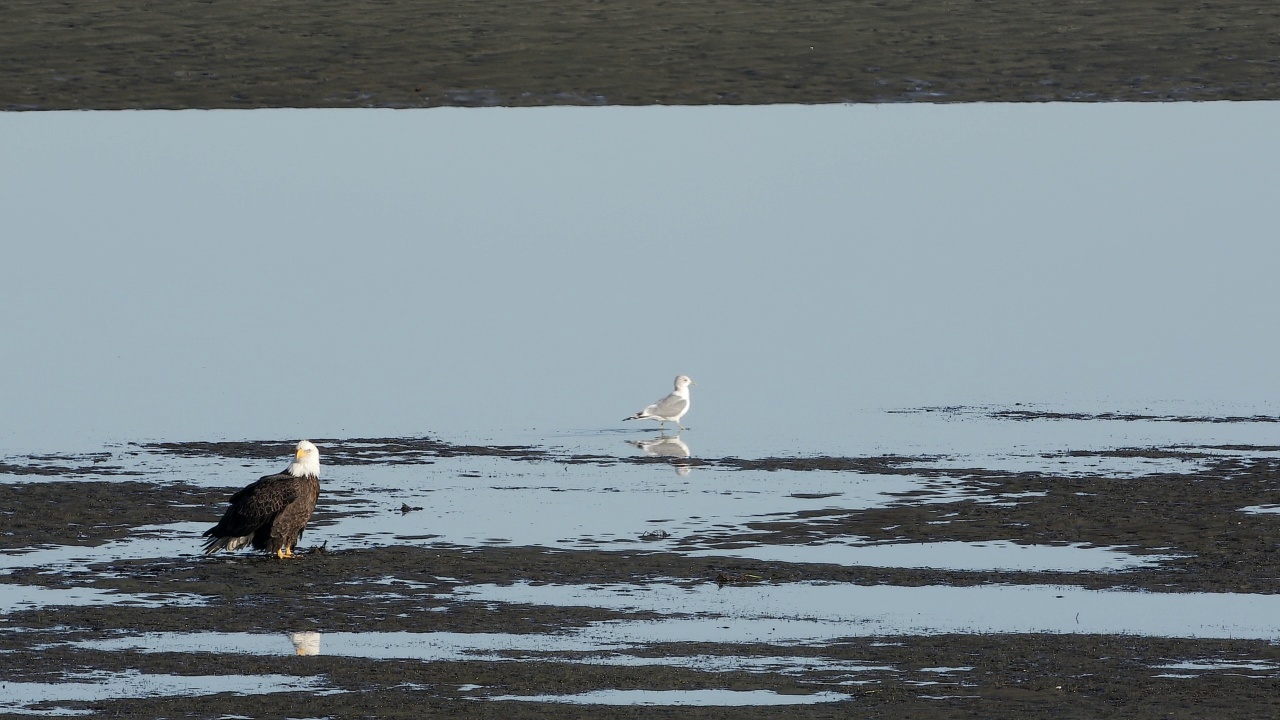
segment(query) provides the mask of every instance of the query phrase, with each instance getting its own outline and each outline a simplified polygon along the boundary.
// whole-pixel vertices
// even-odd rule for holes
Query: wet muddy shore
[[[384,107],[1026,101],[1258,100],[1280,98],[1280,7],[1262,0],[1227,3],[1159,3],[1152,0],[983,2],[750,2],[734,4],[656,0],[629,2],[462,3],[451,1],[355,3],[330,0],[159,4],[133,1],[49,3],[17,0],[6,4],[6,21],[0,29],[0,107],[7,110],[310,107]]]
[[[589,628],[659,619],[656,612],[569,603],[502,602],[456,594],[459,587],[588,587],[674,585],[735,603],[778,587],[1054,586],[1156,593],[1273,593],[1280,568],[1274,513],[1241,513],[1241,508],[1274,504],[1280,459],[1258,456],[1256,447],[1216,456],[1204,448],[1164,447],[1120,451],[1186,466],[1137,478],[929,467],[921,458],[777,458],[752,461],[750,471],[793,472],[816,463],[855,480],[866,473],[927,475],[974,490],[965,500],[919,504],[910,492],[885,507],[763,517],[736,530],[680,538],[672,550],[560,550],[542,547],[422,545],[423,536],[373,547],[350,547],[335,539],[290,562],[243,554],[202,558],[194,544],[172,556],[91,561],[64,573],[33,562],[0,574],[4,586],[97,592],[131,601],[16,606],[0,617],[0,675],[8,684],[66,683],[68,668],[80,673],[298,677],[299,685],[322,677],[322,688],[248,696],[231,693],[32,703],[28,710],[86,711],[110,717],[220,717],[234,714],[349,717],[755,717],[1077,717],[1266,717],[1280,707],[1280,647],[1267,640],[1049,633],[850,634],[826,642],[670,640],[606,653],[532,648],[457,658],[291,654],[288,632],[318,631],[323,639],[399,633],[560,638]],[[0,487],[5,524],[0,551],[11,557],[39,547],[74,546],[89,551],[153,526],[212,522],[233,489],[147,480],[102,458],[41,457],[7,465],[10,483]],[[1003,539],[1018,544],[1114,547],[1160,562],[1127,570],[1071,572],[965,571],[695,557],[683,547],[790,546],[817,543],[853,534],[892,544]],[[601,472],[640,458],[566,455],[533,448],[448,445],[429,438],[324,441],[335,466],[358,470],[371,464],[427,464],[442,458],[498,458],[513,464],[574,464]],[[611,690],[768,691],[774,699],[838,691],[843,701],[772,707],[584,706],[494,698],[576,694]],[[341,490],[323,494],[312,527],[325,529],[356,513],[420,512],[391,494],[376,511]],[[279,458],[279,443],[155,444],[149,451],[174,455]],[[195,646],[208,633],[278,640],[279,649],[257,654],[183,649],[184,636]],[[716,667],[717,658],[768,658],[779,654],[816,662],[787,671]],[[109,643],[154,635],[176,638],[153,650],[125,651]],[[743,472],[734,457],[700,461],[729,476]],[[71,479],[59,480],[30,470],[48,466],[67,468]],[[103,478],[74,480],[79,465]],[[643,537],[647,527],[628,527],[619,532]]]

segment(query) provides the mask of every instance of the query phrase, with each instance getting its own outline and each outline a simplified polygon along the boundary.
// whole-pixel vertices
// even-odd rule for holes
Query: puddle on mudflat
[[[1081,572],[1117,571],[1155,566],[1168,556],[1136,556],[1111,549],[1066,545],[1060,546],[1026,545],[1003,541],[994,541],[971,543],[953,541],[928,543],[889,543],[863,544],[834,542],[802,545],[774,544],[743,547],[730,550],[703,550],[687,554],[700,557],[735,557],[766,561],[794,563],[823,563],[850,566],[868,566],[892,568],[925,568],[960,571]]]
[[[53,606],[122,605],[145,607],[199,606],[207,603],[207,598],[192,594],[166,593],[133,594],[88,588],[58,588],[0,583],[0,614]]]
[[[546,659],[553,654],[614,651],[630,646],[626,641],[607,641],[573,632],[553,634],[521,633],[455,633],[371,632],[365,633],[329,632],[316,634],[315,645],[324,655],[385,660],[392,659],[411,659],[429,661]],[[105,651],[170,652],[271,655],[293,654],[297,652],[292,633],[279,635],[254,633],[179,632],[175,633],[146,633],[134,636],[71,642],[73,646]]]
[[[1185,638],[1239,638],[1273,640],[1280,636],[1280,595],[1225,593],[1161,593],[1087,589],[1049,585],[991,585],[967,587],[932,586],[914,587],[803,583],[718,588],[707,584],[684,588],[668,585],[538,585],[516,583],[457,587],[448,597],[478,601],[601,608],[617,611],[654,613],[676,617],[652,621],[597,624],[576,633],[593,635],[602,641],[663,642],[811,642],[858,636],[963,633],[1034,633],[1109,634]]]
[[[135,527],[127,539],[111,541],[98,546],[73,546],[63,545],[39,546],[0,553],[0,574],[10,573],[17,568],[49,567],[66,572],[87,573],[91,571],[88,564],[187,555],[197,549],[194,545],[201,533],[213,524],[184,522],[168,525]]]
[[[648,647],[643,637],[628,639],[619,624],[615,622],[550,634],[536,633],[371,632],[363,633],[306,631],[281,635],[249,633],[147,633],[135,636],[70,642],[74,647],[111,652],[174,652],[259,655],[312,654],[381,660],[413,659],[427,662],[486,661],[527,661],[576,663],[606,666],[647,667],[675,667],[708,672],[741,672],[789,675],[820,673],[844,676],[873,672],[894,672],[890,666],[811,656],[710,655],[703,653],[692,655],[666,654],[659,656],[627,654]]]
[[[1195,678],[1207,673],[1218,673],[1239,674],[1252,678],[1274,678],[1280,670],[1280,665],[1273,661],[1259,660],[1219,660],[1199,659],[1156,665],[1152,665],[1153,669],[1175,671],[1156,675],[1156,677],[1169,678]]]
[[[828,691],[808,694],[781,694],[767,690],[738,691],[715,689],[691,690],[627,690],[607,689],[571,695],[547,695],[525,696],[514,695],[492,696],[483,699],[491,701],[511,701],[592,705],[692,706],[721,707],[799,705],[838,702],[850,699],[850,695]]]
[[[90,702],[110,699],[183,696],[192,697],[225,693],[244,695],[290,692],[324,693],[328,686],[319,678],[284,675],[235,675],[201,676],[150,674],[131,670],[120,672],[97,671],[84,673],[66,673],[62,681],[54,683],[3,682],[4,698],[0,700],[0,712],[35,715],[89,715],[92,711],[53,707],[35,707],[61,702]]]

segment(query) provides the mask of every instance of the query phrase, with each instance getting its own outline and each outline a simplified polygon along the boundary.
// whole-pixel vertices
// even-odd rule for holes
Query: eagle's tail
[[[204,554],[209,555],[222,550],[233,551],[249,544],[252,541],[253,535],[237,536],[213,537],[203,545],[203,550]]]

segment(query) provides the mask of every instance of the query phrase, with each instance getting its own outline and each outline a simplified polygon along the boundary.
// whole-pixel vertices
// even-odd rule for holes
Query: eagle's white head
[[[317,447],[309,441],[303,439],[297,443],[294,461],[288,466],[287,473],[295,477],[304,476],[320,477],[320,454]]]

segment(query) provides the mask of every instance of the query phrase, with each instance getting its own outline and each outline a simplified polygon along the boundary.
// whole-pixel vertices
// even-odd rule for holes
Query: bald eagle
[[[631,416],[623,419],[624,421],[640,419],[652,419],[660,422],[660,430],[665,430],[665,422],[670,421],[675,423],[682,431],[686,429],[679,421],[688,412],[690,405],[689,385],[696,384],[686,375],[676,376],[673,392]]]
[[[295,459],[284,472],[263,477],[234,494],[230,499],[230,506],[217,525],[204,532],[202,536],[212,538],[204,544],[205,555],[224,549],[232,551],[252,543],[253,549],[275,553],[278,558],[290,558],[317,503],[319,491],[320,458],[318,448],[312,443],[303,439],[296,446]]]

